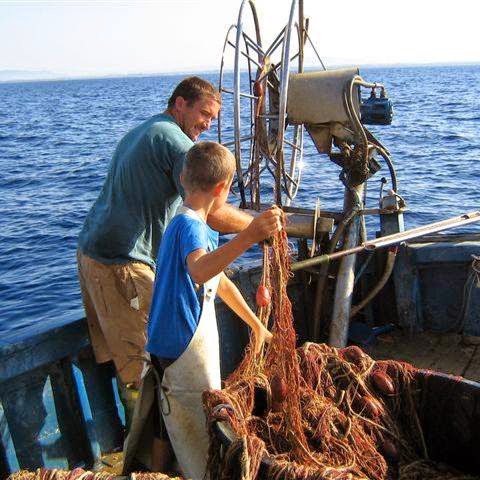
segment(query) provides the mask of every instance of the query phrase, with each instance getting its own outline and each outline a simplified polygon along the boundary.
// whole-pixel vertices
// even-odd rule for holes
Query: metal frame
[[[303,0],[292,0],[288,21],[268,48],[263,49],[258,18],[254,0],[243,0],[240,7],[236,24],[231,26],[227,33],[222,54],[219,85],[221,93],[233,96],[234,123],[233,140],[225,138],[225,121],[220,113],[219,118],[219,142],[226,146],[233,147],[236,160],[238,189],[240,194],[242,207],[259,205],[259,176],[266,171],[274,177],[275,185],[274,199],[277,204],[289,206],[296,195],[301,183],[304,125],[289,126],[287,122],[287,101],[289,78],[292,62],[298,58],[298,72],[303,72],[304,47],[307,41],[311,43],[307,32],[308,24],[303,15]],[[234,67],[233,90],[224,87],[225,60],[228,47],[234,48]],[[257,139],[256,122],[261,122],[268,135],[269,151],[254,152]],[[253,93],[254,82],[265,84],[264,105],[268,104],[268,110],[257,115],[256,108],[261,99]],[[241,98],[250,98],[250,135],[246,131],[246,126],[242,125]],[[246,59],[248,70],[249,92],[241,91],[241,71]],[[244,26],[248,2],[254,25],[254,34],[245,31]],[[272,55],[282,46],[280,60],[275,64],[270,64]],[[291,53],[295,28],[298,41],[298,51]],[[278,108],[272,108],[270,94],[278,97]],[[249,159],[246,158],[245,142],[249,142]],[[250,202],[247,202],[246,188],[251,189]],[[231,39],[235,30],[235,40]],[[265,65],[270,65],[265,73]]]

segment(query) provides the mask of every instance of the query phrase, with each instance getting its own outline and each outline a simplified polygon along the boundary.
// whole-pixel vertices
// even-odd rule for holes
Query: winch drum
[[[331,70],[291,74],[289,78],[287,101],[287,107],[288,123],[293,124],[324,124],[333,122],[348,123],[349,117],[345,107],[344,92],[354,77],[360,73],[357,67],[345,69]],[[354,85],[353,103],[356,114],[360,117],[360,97],[358,85]]]

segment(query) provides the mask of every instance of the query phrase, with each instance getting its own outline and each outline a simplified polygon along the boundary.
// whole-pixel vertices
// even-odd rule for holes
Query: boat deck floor
[[[407,335],[398,330],[391,333],[378,336],[375,343],[365,348],[367,353],[376,360],[390,359],[407,362],[418,368],[427,369],[463,377],[469,380],[480,382],[480,337],[463,338],[462,335],[451,333],[443,333],[425,332],[412,335]]]
[[[123,468],[123,451],[105,454],[101,458],[99,463],[94,470],[112,474],[116,476],[121,476]]]

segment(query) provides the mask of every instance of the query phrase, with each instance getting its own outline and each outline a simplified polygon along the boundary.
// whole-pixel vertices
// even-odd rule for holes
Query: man
[[[217,117],[221,104],[219,92],[208,82],[197,77],[188,77],[178,84],[168,102],[168,107],[163,113],[152,117],[126,134],[117,146],[110,164],[108,174],[100,194],[87,216],[79,239],[78,262],[80,284],[93,348],[97,362],[101,363],[113,360],[117,373],[122,400],[126,408],[127,426],[133,412],[135,393],[140,381],[146,338],[146,327],[151,299],[157,250],[164,230],[180,204],[184,193],[179,179],[185,155],[202,132],[209,129],[212,121]],[[227,204],[208,217],[208,224],[219,232],[238,232],[247,227],[253,219],[247,214]]]

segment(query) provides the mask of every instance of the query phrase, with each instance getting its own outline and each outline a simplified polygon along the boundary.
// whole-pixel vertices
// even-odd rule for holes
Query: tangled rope
[[[224,389],[205,392],[203,398],[210,433],[209,467],[211,478],[222,480],[232,479],[251,480],[258,478],[260,468],[267,478],[291,480],[379,480],[388,479],[411,480],[431,478],[447,480],[477,478],[459,474],[451,469],[439,468],[430,460],[417,411],[419,394],[414,382],[414,368],[406,363],[391,361],[374,361],[359,348],[354,346],[338,349],[322,344],[308,343],[297,349],[291,306],[287,293],[290,265],[287,239],[283,230],[264,249],[264,269],[261,282],[271,291],[272,304],[261,308],[258,317],[273,331],[273,339],[264,352],[255,356],[252,338],[244,358],[235,372],[226,380]],[[217,421],[228,423],[236,438],[228,448],[222,445],[215,427]]]
[[[98,472],[86,471],[81,468],[70,470],[40,468],[33,472],[21,470],[10,475],[7,480],[118,480],[119,477],[111,473],[99,471]],[[171,477],[163,473],[145,472],[140,473],[133,473],[129,476],[131,480],[181,480],[181,477]]]

